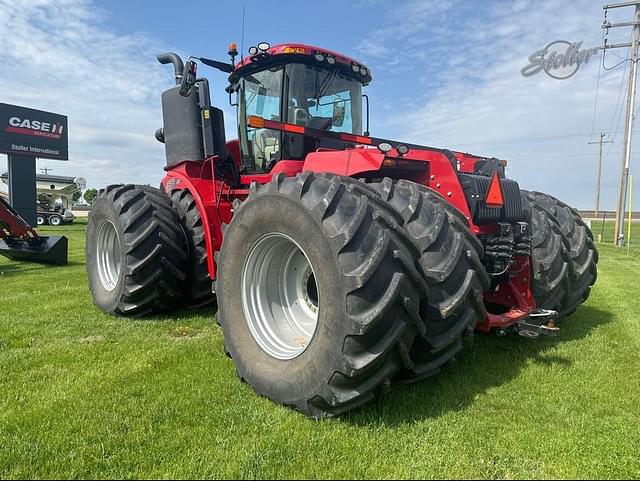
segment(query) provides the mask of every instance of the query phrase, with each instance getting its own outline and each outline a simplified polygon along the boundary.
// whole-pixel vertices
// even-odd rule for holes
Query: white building
[[[36,186],[38,197],[46,196],[52,208],[56,203],[60,203],[64,209],[71,209],[73,202],[73,194],[80,192],[86,188],[86,182],[84,178],[78,177],[71,177],[42,174],[36,176]],[[4,172],[0,177],[3,183],[8,185],[8,173]]]

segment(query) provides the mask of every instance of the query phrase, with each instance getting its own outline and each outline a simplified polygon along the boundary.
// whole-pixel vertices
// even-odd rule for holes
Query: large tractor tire
[[[171,191],[171,198],[175,209],[179,217],[185,233],[188,250],[187,271],[187,276],[181,304],[188,308],[197,308],[206,306],[215,302],[215,296],[212,292],[212,282],[209,276],[208,261],[208,255],[205,237],[204,227],[196,201],[187,189]]]
[[[425,330],[418,308],[426,290],[426,283],[416,263],[418,253],[396,220],[398,216],[371,193],[362,192],[342,177],[304,173],[294,178],[276,177],[268,184],[258,187],[254,185],[248,198],[236,211],[226,231],[218,262],[217,294],[226,350],[235,363],[239,377],[251,385],[256,392],[278,403],[295,408],[313,418],[342,414],[372,400],[379,388],[387,388],[400,370],[412,367],[409,352],[417,334]]]
[[[146,186],[126,185],[112,185],[100,191],[92,207],[87,228],[86,245],[87,269],[90,287],[95,304],[103,311],[112,315],[138,317],[165,310],[176,305],[179,301],[185,279],[186,249],[184,235],[179,219],[168,196],[157,190]]]
[[[523,195],[529,202],[533,216],[532,221],[533,248],[534,294],[539,307],[557,310],[561,317],[570,316],[588,297],[597,277],[598,252],[594,244],[592,232],[582,219],[576,210],[547,194],[536,192],[523,191]],[[556,247],[559,238],[562,242],[562,247]],[[565,264],[567,273],[563,274]],[[536,216],[539,220],[536,224]]]
[[[384,201],[391,205],[402,217],[404,227],[419,248],[419,265],[426,276],[427,284],[426,296],[421,307],[421,315],[426,325],[426,331],[418,338],[411,351],[414,368],[405,375],[408,382],[418,381],[439,372],[442,366],[453,359],[463,347],[463,338],[472,334],[477,323],[485,319],[487,314],[483,301],[483,293],[489,288],[489,279],[483,263],[483,249],[479,240],[470,230],[465,216],[437,193],[426,187],[406,180],[394,181],[388,178],[379,183],[366,184],[377,190]]]

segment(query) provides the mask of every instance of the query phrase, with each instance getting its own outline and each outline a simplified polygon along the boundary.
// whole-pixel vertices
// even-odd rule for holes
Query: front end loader
[[[34,229],[22,219],[19,215],[4,199],[0,198],[0,254],[12,260],[34,262],[57,265],[66,265],[68,254],[68,239],[63,236],[39,236]]]
[[[506,176],[504,160],[370,136],[364,89],[372,80],[371,71],[360,62],[335,52],[296,43],[273,46],[263,43],[249,49],[249,55],[236,64],[237,48],[229,46],[230,63],[192,56],[185,62],[175,54],[160,55],[159,62],[173,65],[176,84],[162,94],[163,126],[155,134],[166,150],[166,174],[159,189],[134,185],[112,185],[100,191],[89,218],[86,249],[88,276],[95,304],[106,313],[136,317],[177,307],[218,306],[217,319],[222,328],[226,353],[233,359],[238,375],[260,394],[314,418],[342,414],[367,403],[394,382],[414,383],[437,373],[463,350],[464,340],[476,331],[518,334],[527,337],[558,334],[559,323],[585,301],[596,278],[597,253],[591,233],[574,209],[546,194],[525,191]],[[229,74],[228,99],[237,108],[238,140],[226,140],[222,110],[212,105],[208,80],[198,75],[199,63]]]

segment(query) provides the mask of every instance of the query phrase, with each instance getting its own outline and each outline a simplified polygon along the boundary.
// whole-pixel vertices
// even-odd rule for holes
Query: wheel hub
[[[120,274],[121,264],[121,253],[120,242],[117,231],[113,223],[109,221],[105,221],[100,227],[98,234],[97,244],[96,248],[97,268],[99,278],[104,289],[110,292],[116,288]]]
[[[243,267],[241,283],[244,316],[253,337],[260,347],[270,356],[282,360],[290,360],[302,354],[308,347],[316,331],[319,311],[319,299],[315,275],[308,257],[299,244],[289,236],[279,233],[271,233],[260,238],[252,247]]]

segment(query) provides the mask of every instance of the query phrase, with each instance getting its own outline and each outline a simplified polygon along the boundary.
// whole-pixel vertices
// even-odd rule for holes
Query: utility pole
[[[606,5],[602,8],[605,10],[605,21],[602,27],[608,31],[609,28],[633,26],[632,44],[609,45],[605,42],[604,49],[610,48],[631,47],[631,65],[629,77],[627,99],[627,107],[625,127],[625,132],[622,161],[622,171],[616,213],[616,218],[614,239],[617,246],[621,248],[624,244],[624,229],[626,200],[630,160],[634,108],[636,91],[638,48],[640,41],[640,0],[634,0],[621,3]],[[606,12],[610,9],[625,7],[634,6],[635,10],[633,22],[624,22],[616,24],[612,24],[606,20]]]
[[[608,143],[613,143],[613,141],[604,141],[605,134],[601,132],[599,142],[588,142],[588,144],[599,144],[599,156],[597,165],[596,182],[596,187],[595,210],[595,217],[598,218],[599,217],[600,205],[601,178],[602,172],[602,164],[603,144]]]

